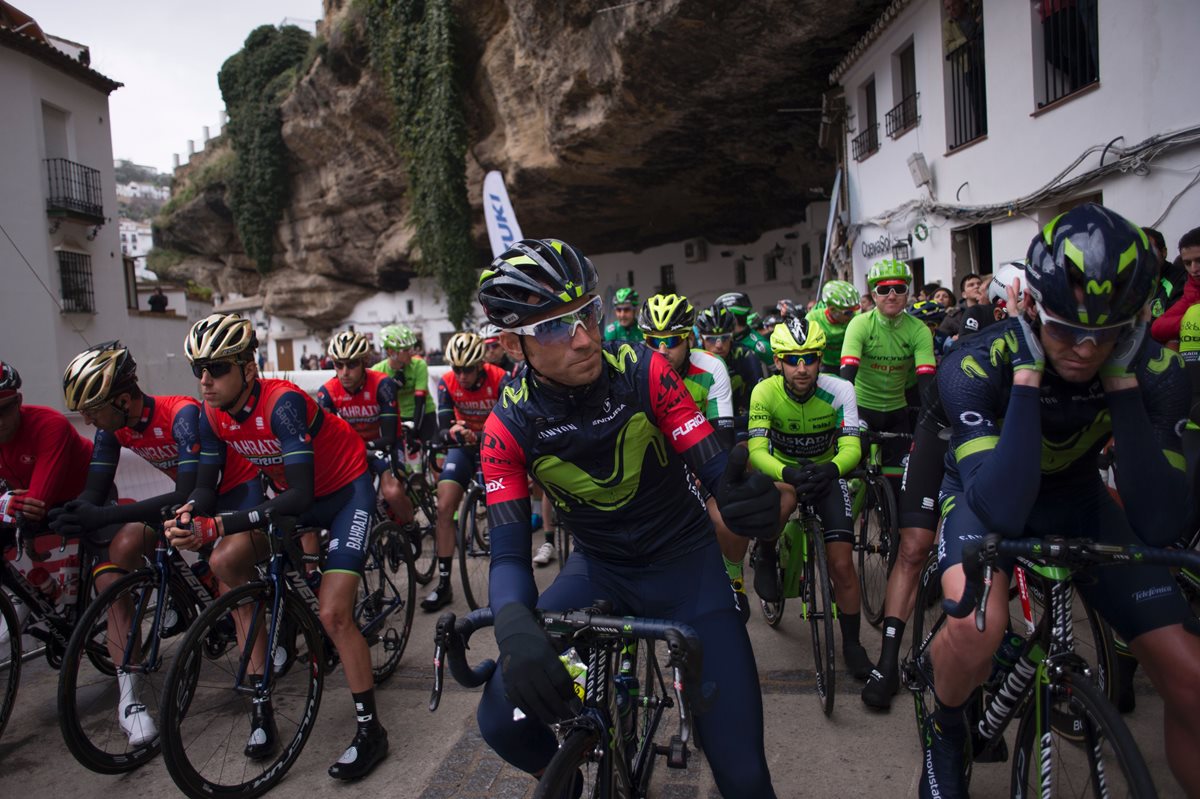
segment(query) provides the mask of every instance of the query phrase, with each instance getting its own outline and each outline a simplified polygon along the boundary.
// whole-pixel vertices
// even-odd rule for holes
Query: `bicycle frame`
[[[74,627],[74,620],[79,614],[80,603],[90,602],[93,583],[91,569],[87,567],[90,557],[84,557],[81,552],[79,571],[79,584],[75,603],[60,613],[53,603],[31,584],[17,568],[14,561],[5,561],[4,567],[0,572],[0,584],[30,608],[30,616],[26,624],[26,633],[43,642],[44,646],[22,654],[22,661],[26,663],[44,652],[52,666],[57,667],[53,658],[65,652]],[[25,548],[21,531],[18,526],[15,545],[18,551],[18,559]],[[20,636],[22,631],[9,631],[14,635]],[[66,547],[65,537],[59,551]],[[44,624],[46,629],[38,629],[38,624]]]

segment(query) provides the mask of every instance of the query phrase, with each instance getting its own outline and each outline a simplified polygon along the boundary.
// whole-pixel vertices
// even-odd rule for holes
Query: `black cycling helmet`
[[[714,307],[719,305],[727,309],[740,319],[744,320],[753,309],[749,298],[747,294],[743,292],[728,292],[717,297],[714,303]]]
[[[1029,292],[1042,307],[1067,321],[1088,326],[1114,325],[1133,319],[1150,298],[1158,273],[1158,263],[1147,237],[1139,227],[1104,206],[1088,203],[1055,217],[1032,241],[1028,251],[1026,274]],[[1082,290],[1082,305],[1076,291],[1077,287]]]
[[[6,398],[14,395],[22,387],[22,381],[20,376],[16,369],[7,363],[0,361],[0,399]]]
[[[734,333],[734,321],[731,313],[724,305],[715,304],[704,309],[697,315],[695,323],[701,334],[711,336]]]
[[[908,314],[913,316],[928,324],[929,323],[941,322],[945,318],[946,312],[945,308],[938,302],[931,300],[923,300],[915,302],[908,306],[906,310]]]
[[[489,321],[501,328],[513,328],[525,324],[530,318],[574,301],[594,291],[598,281],[594,266],[579,250],[564,242],[554,239],[526,239],[517,242],[491,262],[480,276],[478,298]]]

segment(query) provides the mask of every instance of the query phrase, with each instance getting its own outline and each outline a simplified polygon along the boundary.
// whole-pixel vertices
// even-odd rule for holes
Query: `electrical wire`
[[[4,226],[0,223],[0,231],[12,246],[26,266],[58,309],[60,313],[65,313],[65,311],[54,294],[45,283],[27,258],[8,232]],[[83,341],[86,347],[91,347],[90,343],[80,330],[71,325],[68,319],[68,325]]]

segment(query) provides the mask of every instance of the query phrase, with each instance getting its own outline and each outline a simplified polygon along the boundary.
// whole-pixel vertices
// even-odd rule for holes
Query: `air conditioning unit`
[[[685,261],[689,263],[703,262],[707,260],[707,244],[705,240],[701,238],[696,238],[685,241],[683,245]]]

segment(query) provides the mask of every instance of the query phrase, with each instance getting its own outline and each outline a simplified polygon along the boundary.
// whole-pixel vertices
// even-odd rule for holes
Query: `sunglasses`
[[[451,369],[456,374],[469,374],[478,371],[478,365],[473,365],[471,366],[452,366]]]
[[[804,352],[800,353],[790,353],[780,356],[781,361],[785,364],[793,367],[802,363],[806,366],[810,366],[818,362],[821,356],[820,352]]]
[[[229,374],[236,364],[236,361],[222,360],[208,362],[201,364],[193,364],[191,368],[194,376],[198,379],[202,379],[205,370],[215,379],[221,378]]]
[[[646,335],[646,343],[652,348],[657,349],[664,346],[669,349],[673,349],[685,341],[685,335],[674,334],[673,335],[659,336]]]
[[[1088,327],[1071,324],[1059,319],[1048,316],[1040,305],[1037,308],[1038,316],[1044,330],[1057,341],[1075,346],[1091,341],[1096,346],[1102,346],[1116,341],[1121,335],[1133,325],[1135,320],[1131,320],[1115,325]]]
[[[528,325],[508,329],[508,332],[520,335],[531,336],[540,346],[553,345],[566,343],[571,340],[580,327],[590,333],[599,331],[604,314],[603,303],[599,297],[594,297],[590,302],[574,310]]]
[[[877,296],[886,296],[890,294],[907,295],[909,290],[908,284],[876,285],[873,290]]]
[[[359,366],[361,362],[357,360],[351,361],[342,361],[334,360],[333,365],[335,370],[343,370]]]
[[[732,339],[732,334],[726,333],[727,334],[706,335],[702,337],[705,343],[714,344],[726,342]]]

